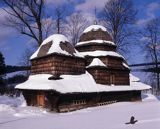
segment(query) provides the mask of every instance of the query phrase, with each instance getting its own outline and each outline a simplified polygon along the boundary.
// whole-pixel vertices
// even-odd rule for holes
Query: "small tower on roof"
[[[88,51],[101,50],[108,51],[108,50],[112,51],[116,51],[116,46],[112,40],[112,38],[106,28],[100,25],[92,25],[90,26],[85,29],[80,37],[80,39],[78,43],[77,43],[75,47],[76,47],[76,48],[79,52]]]
[[[58,34],[53,34],[42,42],[41,46],[38,49],[31,57],[31,74],[51,74],[56,77],[57,76],[64,74],[80,74],[85,73],[85,64],[84,57],[70,44],[68,40],[64,35]]]
[[[118,85],[129,85],[129,73],[130,71],[128,66],[123,56],[116,52],[116,44],[114,43],[110,34],[105,27],[104,27],[100,25],[92,25],[88,27],[84,30],[84,31],[80,38],[79,42],[75,46],[78,51],[85,57],[86,61],[86,68],[89,73],[93,76],[97,83],[108,85],[113,85],[111,84]],[[105,64],[105,68],[104,66]]]

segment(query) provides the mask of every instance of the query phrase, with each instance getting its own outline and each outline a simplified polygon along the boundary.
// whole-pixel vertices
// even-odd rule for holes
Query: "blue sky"
[[[0,50],[3,54],[7,65],[15,65],[19,64],[22,55],[27,48],[29,49],[33,47],[34,47],[33,41],[29,38],[26,36],[21,35],[14,30],[0,26]],[[54,15],[53,10],[55,6],[64,5],[67,7],[68,11],[67,15],[71,15],[76,12],[79,11],[83,13],[86,17],[87,19],[92,20],[94,15],[94,10],[95,6],[99,11],[103,8],[104,4],[107,0],[46,0],[47,2],[47,8],[54,19]],[[137,18],[138,16],[137,24],[140,28],[149,20],[155,17],[156,17],[160,16],[160,4],[159,0],[133,0],[135,7],[138,11],[138,13]],[[130,57],[129,63],[140,63],[144,62],[144,55],[141,50],[137,47],[133,48],[132,49],[132,53]],[[3,11],[2,6],[0,6],[0,22],[4,22],[4,19],[7,14]]]

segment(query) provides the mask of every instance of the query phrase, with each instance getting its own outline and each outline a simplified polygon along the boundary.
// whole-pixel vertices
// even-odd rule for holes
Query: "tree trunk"
[[[155,61],[157,74],[156,72],[157,79],[156,77],[157,82],[157,86],[156,89],[158,94],[159,90],[159,84],[160,86],[159,81],[159,77],[158,66],[158,62],[156,50],[156,46],[155,45],[153,50],[154,50]]]
[[[157,73],[157,91],[159,94],[159,73]]]

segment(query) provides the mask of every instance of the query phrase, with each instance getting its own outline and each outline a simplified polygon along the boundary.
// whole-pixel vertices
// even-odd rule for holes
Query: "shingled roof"
[[[32,55],[30,59],[33,59],[49,55],[50,54],[56,53],[57,54],[67,55],[69,56],[84,57],[74,48],[75,47],[71,45],[68,40],[64,35],[58,34],[54,34],[52,35],[43,41],[41,45],[36,52]]]
[[[83,31],[83,33],[80,38],[80,41],[78,42],[81,42],[93,40],[99,40],[112,41],[112,38],[106,28],[100,25],[92,25],[88,27]]]

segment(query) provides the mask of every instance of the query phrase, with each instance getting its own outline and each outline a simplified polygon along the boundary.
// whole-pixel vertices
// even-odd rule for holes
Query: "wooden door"
[[[44,107],[45,105],[44,93],[42,92],[38,92],[37,97],[37,105],[40,106]]]

